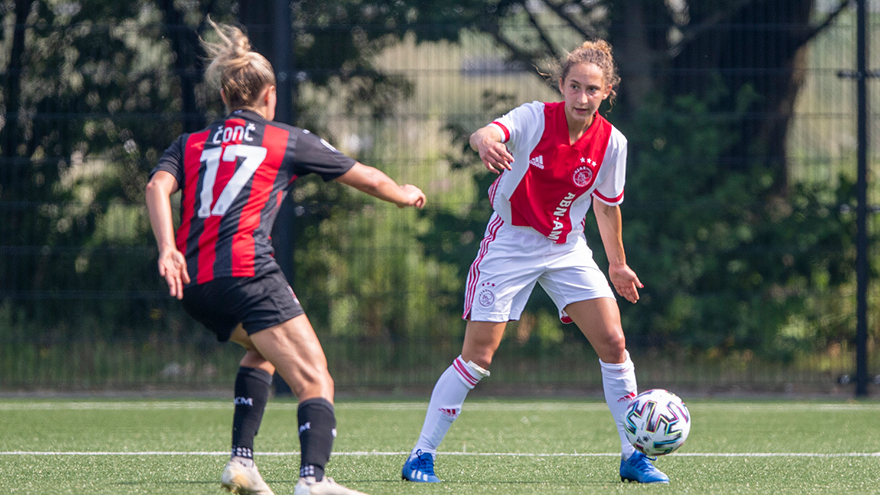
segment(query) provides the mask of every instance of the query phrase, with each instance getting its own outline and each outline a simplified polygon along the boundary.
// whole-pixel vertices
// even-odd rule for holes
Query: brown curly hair
[[[598,66],[603,72],[605,83],[611,85],[612,89],[609,96],[609,103],[613,103],[617,93],[614,88],[619,87],[620,79],[616,65],[613,58],[612,47],[606,40],[600,40],[584,42],[581,46],[577,48],[568,55],[558,70],[559,74],[559,80],[564,81],[573,66],[582,63],[592,63]]]

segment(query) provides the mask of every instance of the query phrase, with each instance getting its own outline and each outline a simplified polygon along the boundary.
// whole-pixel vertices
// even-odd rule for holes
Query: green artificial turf
[[[512,400],[470,399],[441,447],[435,470],[445,483],[433,485],[400,482],[400,467],[419,433],[428,401],[395,402],[342,400],[337,403],[338,433],[327,473],[346,486],[372,494],[584,494],[605,492],[722,493],[878,493],[880,476],[880,402],[747,401],[696,400],[688,402],[693,421],[689,440],[677,453],[657,459],[656,465],[672,478],[668,486],[645,486],[619,482],[618,469],[619,440],[604,403],[595,401],[518,399]],[[232,407],[230,401],[148,400],[144,401],[28,400],[0,400],[0,493],[55,494],[222,494],[218,479],[228,456]],[[299,462],[295,401],[272,400],[267,410],[256,444],[258,466],[277,495],[294,492]]]

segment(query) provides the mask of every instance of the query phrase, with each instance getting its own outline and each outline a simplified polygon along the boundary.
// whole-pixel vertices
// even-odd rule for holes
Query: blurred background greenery
[[[289,213],[275,225],[291,242],[277,254],[323,343],[340,390],[399,391],[428,388],[461,348],[463,287],[491,211],[486,192],[493,178],[466,145],[469,133],[523,102],[559,100],[550,73],[555,61],[587,39],[606,38],[613,44],[622,79],[617,102],[600,110],[630,140],[626,196],[622,209],[628,260],[646,286],[637,305],[621,302],[625,333],[643,386],[689,386],[711,390],[840,392],[855,367],[856,83],[837,74],[855,67],[855,10],[850,2],[830,0],[646,0],[637,2],[532,0],[345,0],[318,2],[4,0],[0,4],[0,111],[0,390],[193,389],[228,388],[240,350],[218,344],[170,299],[155,269],[156,252],[142,196],[149,172],[174,137],[200,128],[224,112],[218,94],[204,84],[199,37],[212,37],[204,16],[245,27],[256,48],[272,60],[290,92],[289,122],[317,133],[346,153],[428,193],[426,210],[402,210],[310,176],[296,181]],[[511,324],[492,372],[496,390],[599,390],[595,355],[575,327],[560,324],[550,299],[538,288],[521,321]],[[879,378],[877,215],[869,215],[869,372]],[[592,215],[588,213],[586,234],[601,267],[606,265]],[[875,175],[880,147],[874,131],[869,146],[869,171]],[[278,31],[272,7],[288,8],[289,29]],[[871,38],[869,67],[877,67],[880,37]],[[288,45],[289,59],[278,61],[278,38]],[[880,4],[870,1],[868,23],[876,23]],[[868,204],[879,205],[877,184],[871,183]],[[879,96],[876,84],[869,85],[872,102]]]

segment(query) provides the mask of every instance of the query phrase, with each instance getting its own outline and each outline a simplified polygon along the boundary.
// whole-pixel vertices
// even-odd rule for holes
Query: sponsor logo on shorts
[[[495,297],[491,290],[486,289],[481,291],[479,295],[479,301],[482,306],[486,307],[490,306],[494,303]]]
[[[287,286],[287,289],[295,303],[298,304],[300,304],[299,303],[298,299],[290,286]]]
[[[494,283],[487,283],[489,282],[481,284],[483,288],[478,295],[478,299],[481,306],[485,307],[489,307],[493,304],[495,300],[495,296],[491,288],[496,286]]]

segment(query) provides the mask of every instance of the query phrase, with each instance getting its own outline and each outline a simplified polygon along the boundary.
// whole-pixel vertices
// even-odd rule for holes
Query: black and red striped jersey
[[[200,284],[222,277],[248,277],[261,273],[274,262],[270,233],[282,201],[297,178],[314,172],[327,181],[337,178],[349,170],[355,162],[309,131],[281,123],[269,121],[252,111],[237,110],[224,119],[213,122],[207,129],[182,135],[167,149],[150,175],[163,170],[175,176],[181,191],[181,221],[176,234],[177,247],[185,255],[192,284]]]

